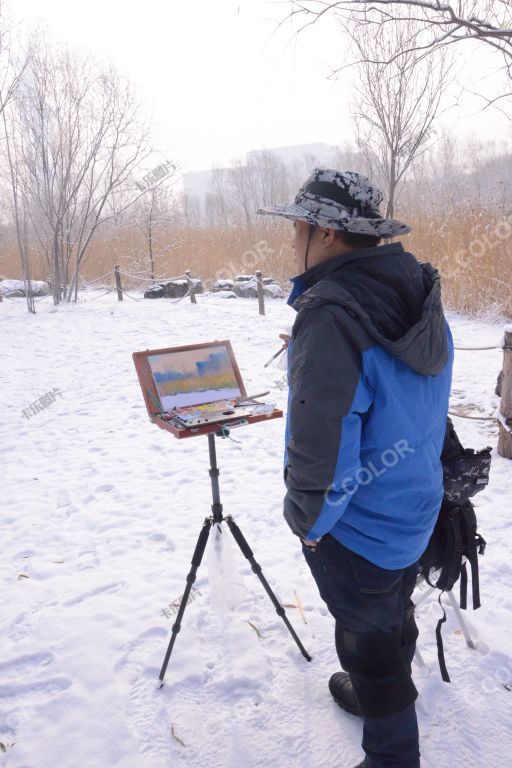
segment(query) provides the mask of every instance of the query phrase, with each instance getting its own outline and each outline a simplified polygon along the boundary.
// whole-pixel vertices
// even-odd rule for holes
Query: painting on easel
[[[164,410],[178,408],[240,397],[240,388],[226,346],[220,343],[219,345],[148,356],[148,361],[159,398]]]

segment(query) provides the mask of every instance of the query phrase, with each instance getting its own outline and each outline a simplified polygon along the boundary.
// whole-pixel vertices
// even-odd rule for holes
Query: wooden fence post
[[[121,278],[119,270],[119,265],[116,265],[114,269],[115,275],[116,284],[118,301],[122,301],[123,300],[123,296],[121,282]]]
[[[512,430],[512,329],[505,331],[505,339],[502,384],[501,387],[501,394],[500,411],[509,429]],[[500,423],[499,430],[498,452],[502,456],[506,458],[512,459],[512,433],[506,429],[504,425]]]
[[[257,282],[257,291],[258,299],[259,315],[265,315],[264,289],[263,287],[262,272],[261,270],[256,270],[255,274]]]
[[[186,269],[185,274],[189,283],[190,297],[191,303],[197,304],[195,293],[195,286],[191,276],[191,271]]]

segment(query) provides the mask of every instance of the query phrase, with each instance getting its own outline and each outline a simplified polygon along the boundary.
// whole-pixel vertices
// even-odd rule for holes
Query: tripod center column
[[[210,467],[209,474],[211,479],[212,493],[212,498],[213,502],[211,507],[213,516],[213,523],[222,523],[223,517],[222,513],[223,509],[220,499],[219,478],[219,471],[217,463],[215,440],[215,434],[211,432],[208,436],[210,463]]]

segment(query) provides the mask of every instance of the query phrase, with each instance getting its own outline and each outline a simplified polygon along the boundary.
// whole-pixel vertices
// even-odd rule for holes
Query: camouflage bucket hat
[[[356,172],[343,171],[321,168],[315,168],[298,192],[294,202],[260,208],[256,213],[302,220],[314,226],[334,228],[357,234],[387,238],[405,234],[412,230],[409,226],[399,221],[382,217],[379,207],[383,199],[383,193],[367,177]]]

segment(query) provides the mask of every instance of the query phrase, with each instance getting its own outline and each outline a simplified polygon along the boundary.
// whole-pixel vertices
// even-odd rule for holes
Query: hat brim
[[[256,210],[258,214],[264,215],[279,216],[293,220],[301,220],[311,225],[335,229],[368,236],[389,238],[407,234],[412,230],[410,226],[398,220],[382,218],[351,217],[336,219],[322,219],[316,214],[294,203],[290,202],[282,205],[267,206]]]
[[[257,210],[257,214],[279,216],[287,218],[291,220],[302,220],[313,225],[317,225],[317,217],[313,214],[295,203],[290,202],[286,204],[262,207]]]

